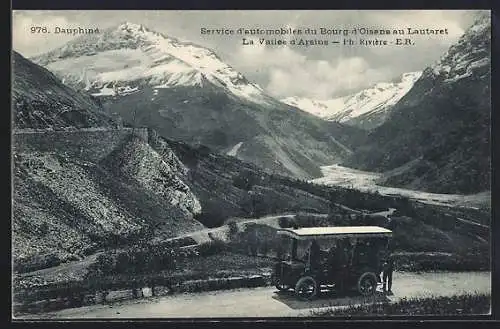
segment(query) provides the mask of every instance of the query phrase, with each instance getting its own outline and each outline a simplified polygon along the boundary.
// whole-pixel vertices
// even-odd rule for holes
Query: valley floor
[[[384,195],[399,195],[407,197],[414,200],[430,204],[450,206],[461,206],[465,207],[478,208],[490,205],[491,192],[486,192],[470,195],[448,194],[439,194],[401,188],[389,187],[377,185],[377,181],[381,178],[383,174],[358,170],[335,164],[321,167],[323,177],[312,180],[313,183],[334,186],[332,185],[357,189],[361,191],[373,192],[377,192]]]
[[[357,296],[343,297],[325,293],[316,300],[309,302],[299,301],[289,293],[278,293],[274,287],[260,287],[251,289],[241,289],[184,294],[139,300],[133,300],[107,305],[96,305],[22,317],[28,319],[38,318],[51,319],[70,319],[83,318],[87,319],[104,318],[170,318],[243,317],[270,317],[311,316],[314,311],[329,309],[340,309],[352,305],[373,303],[374,298],[365,299]],[[375,296],[375,302],[397,302],[407,298],[418,298],[448,296],[463,294],[491,294],[491,272],[435,272],[419,273],[395,272],[393,282],[393,295],[386,295],[379,291]]]

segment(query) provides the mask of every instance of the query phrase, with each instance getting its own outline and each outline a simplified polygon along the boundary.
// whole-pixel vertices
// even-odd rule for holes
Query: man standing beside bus
[[[394,266],[394,260],[392,256],[393,255],[389,255],[387,259],[385,261],[383,265],[383,291],[386,292],[386,291],[390,294],[392,294],[392,277]]]

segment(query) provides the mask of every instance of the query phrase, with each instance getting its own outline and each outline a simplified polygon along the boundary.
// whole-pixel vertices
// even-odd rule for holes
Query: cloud
[[[384,68],[371,69],[368,62],[362,57],[358,56],[334,58],[330,60],[321,59],[313,60],[289,47],[273,48],[255,44],[250,46],[242,47],[237,54],[239,63],[247,71],[254,68],[267,75],[267,83],[264,87],[271,94],[276,97],[299,96],[312,97],[318,99],[326,99],[368,86],[374,82],[390,78],[390,71]]]
[[[292,95],[312,97],[318,99],[327,99],[337,95],[341,95],[362,88],[368,87],[371,83],[386,78],[388,73],[381,69],[371,69],[366,61],[362,57],[340,58],[335,65],[331,63],[323,60],[313,61],[307,61],[305,65],[296,65],[285,68],[279,68],[271,69],[267,89],[271,93],[279,97],[284,97]]]

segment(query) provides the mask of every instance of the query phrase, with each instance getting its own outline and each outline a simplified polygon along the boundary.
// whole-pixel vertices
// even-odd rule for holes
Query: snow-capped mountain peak
[[[189,42],[182,41],[151,30],[144,25],[127,22],[123,22],[117,26],[107,29],[100,34],[84,36],[74,39],[62,47],[32,59],[62,77],[66,83],[76,85],[91,92],[96,96],[113,95],[122,95],[123,90],[130,92],[137,89],[139,85],[146,84],[154,88],[168,88],[180,86],[201,86],[206,82],[227,90],[235,96],[259,103],[264,103],[269,99],[260,87],[250,82],[242,75],[220,59],[213,51]]]
[[[306,98],[290,97],[281,100],[287,104],[293,106],[329,121],[336,121],[349,124],[353,120],[357,118],[371,116],[379,114],[384,115],[393,106],[412,88],[414,84],[420,77],[423,72],[409,72],[403,74],[398,82],[380,82],[371,87],[350,95],[340,97],[328,100],[314,100]]]
[[[117,27],[123,30],[132,31],[145,32],[146,30],[150,31],[143,25],[134,23],[126,21],[122,23]]]

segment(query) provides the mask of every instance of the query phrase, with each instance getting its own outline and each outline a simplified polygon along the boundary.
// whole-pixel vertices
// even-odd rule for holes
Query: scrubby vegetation
[[[53,294],[75,294],[70,291],[90,291],[150,286],[172,286],[188,280],[201,280],[239,276],[247,277],[253,275],[269,272],[276,259],[282,258],[288,251],[286,242],[276,234],[277,228],[264,223],[247,223],[239,224],[236,220],[228,221],[227,237],[224,241],[216,239],[193,247],[194,241],[189,237],[154,245],[146,243],[142,245],[123,249],[112,249],[99,256],[94,264],[89,267],[87,275],[81,280],[35,284],[33,278],[27,281],[15,283],[20,289],[20,301],[28,294],[48,293]],[[482,254],[428,251],[426,238],[441,240],[447,234],[439,231],[428,232],[423,230],[420,235],[416,234],[416,248],[412,251],[395,251],[397,271],[473,270],[489,269],[489,260],[487,254]],[[354,224],[357,220],[382,221],[382,218],[359,215],[322,215],[302,213],[295,216],[284,216],[275,219],[283,228],[295,225],[306,226],[311,225]],[[461,238],[456,236],[456,240],[447,241],[443,246],[449,243],[460,245]],[[404,234],[401,240],[403,244],[395,244],[396,248],[404,248]],[[393,218],[394,222],[401,218]],[[408,225],[413,225],[406,219]],[[394,232],[398,234],[397,227]],[[28,298],[40,298],[37,296]]]
[[[241,225],[233,220],[227,223],[227,237],[193,246],[197,241],[188,239],[165,243],[167,239],[210,227],[218,227],[230,218],[256,218],[287,213],[295,215],[280,218],[277,223],[282,227],[344,225],[378,225],[393,229],[392,248],[396,257],[396,269],[412,271],[489,269],[490,213],[477,209],[457,209],[419,204],[405,197],[387,196],[344,188],[315,185],[304,180],[320,175],[319,164],[336,162],[346,156],[324,137],[334,136],[356,152],[349,162],[359,167],[377,170],[394,169],[384,183],[448,192],[476,192],[489,188],[489,86],[483,82],[489,73],[482,72],[480,84],[468,77],[446,87],[428,70],[407,96],[414,102],[400,103],[407,108],[370,135],[374,138],[366,143],[365,132],[305,116],[295,111],[276,111],[233,102],[224,94],[198,89],[187,106],[178,90],[164,90],[158,98],[171,105],[182,101],[190,110],[179,112],[172,106],[159,112],[153,109],[137,111],[144,107],[143,93],[130,95],[112,106],[132,124],[132,133],[106,115],[94,99],[66,88],[49,73],[15,53],[16,79],[14,90],[16,107],[15,124],[18,128],[71,128],[70,134],[41,133],[37,135],[16,133],[14,158],[13,233],[15,287],[26,293],[35,286],[59,290],[87,287],[102,289],[118,286],[179,282],[183,280],[260,272],[285,253],[284,242],[278,238],[275,225],[258,222]],[[38,281],[22,280],[23,274],[56,266],[72,260],[85,260],[101,251],[81,280],[70,281],[59,278],[52,282],[45,281],[41,273]],[[483,57],[489,38],[488,33],[482,33],[468,43],[460,43],[452,50]],[[221,153],[244,140],[239,154],[253,164],[215,152],[204,146],[195,147],[162,138],[160,134],[193,142],[203,141]],[[211,113],[226,114],[223,120],[210,120],[203,127],[190,124],[184,114]],[[159,134],[150,129],[146,134],[137,134],[136,128],[142,123],[162,122]],[[392,218],[369,215],[389,208],[398,209]],[[278,150],[302,170],[284,165],[283,159],[274,155]],[[113,127],[92,134],[77,127]],[[302,177],[297,179],[271,173],[263,167]],[[480,53],[467,51],[478,41]],[[413,160],[417,161],[405,171],[399,167]],[[408,113],[419,118],[420,126],[415,126]],[[224,120],[227,130],[219,127]],[[125,99],[129,106],[122,106]]]
[[[419,204],[404,197],[388,196],[345,188],[321,186],[297,179],[268,173],[255,166],[231,157],[215,154],[205,147],[195,148],[185,144],[166,140],[149,130],[149,145],[136,140],[128,140],[97,166],[91,165],[76,156],[40,154],[19,156],[16,163],[24,163],[25,158],[40,160],[38,166],[24,167],[18,164],[20,172],[16,174],[16,203],[14,209],[15,218],[16,245],[24,246],[16,254],[16,271],[23,272],[54,266],[63,262],[79,259],[101,248],[134,246],[142,240],[158,239],[203,228],[197,221],[185,218],[187,209],[193,210],[196,202],[186,189],[190,189],[202,205],[202,211],[193,216],[209,227],[221,226],[226,219],[234,217],[251,218],[273,214],[291,213],[296,215],[293,221],[286,217],[280,221],[280,226],[379,225],[389,227],[395,231],[394,250],[400,252],[444,252],[464,254],[472,260],[476,254],[482,263],[487,263],[489,231],[487,227],[469,225],[466,220],[488,225],[490,214],[486,211],[471,209],[458,209]],[[254,254],[279,255],[273,230],[262,225],[240,234],[234,224],[229,224],[233,250]],[[165,200],[160,196],[170,191],[174,187],[184,194],[181,208],[166,214]],[[35,217],[33,203],[40,204],[39,210],[48,205],[47,200],[51,202],[45,220],[32,222],[21,219]],[[366,216],[371,212],[389,209],[397,209],[396,216],[390,224],[385,217]],[[99,202],[112,205],[101,208],[81,196],[88,194],[89,199],[93,190],[102,195]],[[57,218],[65,218],[72,227],[63,231],[56,224]],[[124,175],[112,176],[107,169],[118,164]],[[163,175],[165,171],[176,174],[174,182],[187,182],[182,186],[172,185],[172,177]],[[100,224],[90,220],[91,216],[108,219]],[[251,238],[250,230],[259,231],[254,243]],[[126,233],[116,231],[124,225],[131,226]],[[123,224],[118,226],[108,221],[110,217]],[[24,247],[31,244],[36,245],[36,250],[31,251]],[[105,215],[105,209],[114,209],[111,217]],[[139,218],[148,220],[147,225],[135,221]],[[25,243],[25,236],[32,240],[36,237],[36,242]],[[138,170],[142,163],[147,165],[148,170]],[[61,182],[67,182],[74,189],[68,189]],[[464,223],[457,221],[458,217],[466,219]],[[29,250],[30,255],[18,257]],[[58,239],[47,245],[52,237]],[[108,225],[103,231],[99,225]],[[63,252],[53,252],[54,248]]]
[[[163,271],[172,272],[186,269],[186,264],[196,260],[200,260],[209,256],[220,255],[230,250],[230,246],[219,240],[214,240],[198,245],[191,245],[183,246],[179,243],[157,244],[146,244],[142,246],[125,248],[115,251],[110,251],[103,253],[97,257],[96,262],[89,266],[86,279],[93,280],[97,280],[100,278],[118,275],[138,275],[159,273]],[[218,275],[215,271],[211,270],[206,274],[211,275]]]
[[[120,251],[116,253],[105,253],[99,256],[96,262],[89,267],[88,278],[100,278],[112,275],[123,274],[131,274],[152,273],[164,270],[174,269],[177,262],[181,259],[191,256],[192,252],[188,250],[168,248],[158,248],[154,246],[150,246],[145,248],[137,248]]]
[[[466,271],[489,270],[491,269],[490,258],[488,254],[474,253],[454,253],[432,252],[397,252],[393,254],[395,259],[395,269],[399,271],[409,271],[413,272],[426,271]]]
[[[119,253],[114,257],[109,255],[101,257],[98,261],[96,267],[101,271],[107,270],[109,274],[96,276],[91,273],[81,280],[46,282],[42,279],[39,283],[32,279],[27,281],[20,277],[14,277],[14,285],[19,288],[14,293],[14,301],[22,304],[64,297],[71,301],[66,307],[80,307],[85,294],[93,294],[98,291],[104,291],[145,287],[154,287],[161,286],[173,288],[190,280],[202,280],[238,277],[248,278],[253,275],[261,275],[270,270],[274,260],[268,258],[247,256],[224,251],[220,253],[216,246],[217,253],[213,253],[212,247],[207,247],[206,252],[201,258],[193,253],[189,256],[176,258],[176,262],[165,263],[169,268],[149,272],[135,268],[139,272],[133,273],[120,266],[129,263],[134,263],[132,255],[125,257],[123,253]],[[230,283],[226,288],[231,288]],[[167,251],[164,255],[170,255]]]
[[[346,308],[338,309],[332,309],[312,312],[313,316],[323,317],[336,316],[383,316],[400,315],[404,316],[427,315],[441,316],[454,315],[489,314],[491,309],[491,296],[484,294],[468,294],[449,297],[443,297],[421,298],[403,299],[394,303],[387,302],[375,304],[356,305],[352,305]]]
[[[23,273],[52,267],[60,265],[62,262],[61,258],[57,254],[51,253],[46,254],[35,254],[25,258],[17,259],[14,264],[14,270],[18,272]],[[79,258],[73,255],[74,258],[68,258],[64,260],[68,261],[75,260]]]

